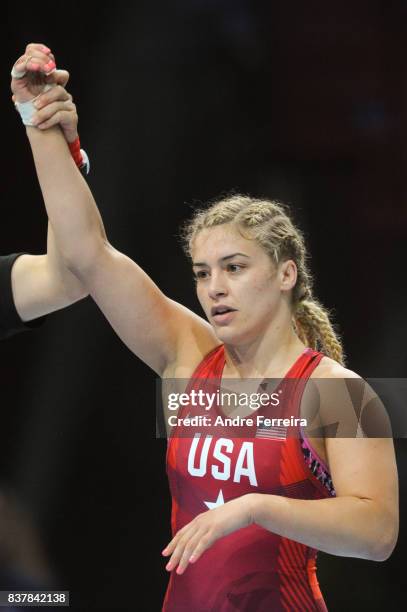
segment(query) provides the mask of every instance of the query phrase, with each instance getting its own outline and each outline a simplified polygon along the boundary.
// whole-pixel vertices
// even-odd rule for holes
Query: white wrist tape
[[[80,150],[82,157],[82,164],[81,169],[85,171],[86,175],[88,175],[90,171],[90,161],[88,156],[86,152],[82,149],[80,149]]]
[[[26,75],[26,71],[25,69],[20,71],[18,70],[13,66],[11,73],[12,78],[17,79],[21,79]],[[26,63],[28,63],[29,59],[31,59],[31,56],[27,61]]]
[[[28,101],[24,102],[15,102],[15,108],[19,113],[22,119],[24,125],[29,126],[33,126],[32,121],[31,123],[33,117],[37,110],[34,105],[35,100],[40,97],[43,93],[49,90],[54,85],[46,84],[43,89],[42,92],[35,97]]]

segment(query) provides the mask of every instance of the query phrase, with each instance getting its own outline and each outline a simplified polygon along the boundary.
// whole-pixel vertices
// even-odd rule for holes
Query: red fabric
[[[68,143],[69,148],[72,156],[76,164],[79,168],[83,165],[83,161],[82,156],[80,149],[80,140],[78,136],[77,139],[71,143]]]
[[[233,612],[306,611],[320,611],[327,610],[318,588],[315,570],[316,550],[279,536],[256,525],[251,525],[220,539],[180,576],[172,570],[162,612]],[[167,469],[173,503],[172,524],[173,535],[200,513],[208,510],[207,502],[212,503],[223,498],[224,502],[252,492],[305,499],[318,499],[329,497],[329,493],[311,472],[304,461],[298,435],[291,435],[282,440],[257,437],[257,429],[248,437],[235,437],[227,427],[210,434],[203,428],[185,432],[185,427],[174,428],[168,442]],[[306,381],[324,355],[306,348],[278,386],[288,386],[290,393],[278,408],[280,417],[300,416],[300,401]],[[225,361],[224,347],[221,345],[209,353],[196,370],[186,390],[211,389],[219,385]],[[179,408],[178,417],[193,416],[193,407],[189,405]],[[215,416],[221,413],[220,407],[215,405],[205,414]]]

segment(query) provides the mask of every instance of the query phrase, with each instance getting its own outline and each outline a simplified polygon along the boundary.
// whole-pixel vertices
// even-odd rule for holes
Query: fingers
[[[169,556],[173,552],[182,536],[192,529],[196,523],[196,519],[195,519],[189,523],[179,530],[171,541],[167,546],[162,552],[163,556]]]
[[[54,61],[49,59],[45,54],[38,54],[36,55],[25,55],[20,58],[14,65],[12,74],[13,78],[22,78],[28,71],[35,72],[41,72],[45,74],[49,74],[56,66]]]
[[[42,130],[45,130],[51,127],[58,125],[66,125],[71,119],[71,112],[69,111],[59,110],[49,119],[40,124],[37,124],[36,127]]]
[[[190,539],[185,546],[179,561],[177,571],[176,569],[177,574],[183,574],[187,567],[190,562],[192,563],[196,561],[206,549],[210,547],[212,540],[210,533],[206,533],[198,532],[195,537]]]
[[[69,71],[58,69],[57,69],[50,74],[46,76],[46,83],[49,84],[55,84],[60,85],[63,87],[65,87],[69,80],[70,76],[68,72]]]
[[[41,109],[57,101],[72,101],[72,97],[61,85],[57,85],[51,88],[47,91],[39,95],[36,99],[34,103],[37,110]]]
[[[44,56],[44,54],[37,53],[35,56],[28,56],[25,66],[27,71],[38,72],[43,72],[44,74],[48,74],[56,68],[56,64],[53,60],[49,60],[48,56]]]
[[[23,72],[25,72],[25,65],[27,58],[24,54],[17,59],[18,60],[14,63],[12,73],[13,78],[21,78]]]
[[[20,79],[25,75],[27,71],[36,72],[41,72],[47,75],[51,73],[56,67],[54,56],[49,48],[39,43],[30,43],[26,48],[25,53],[14,63],[12,74],[13,78]]]
[[[165,556],[171,555],[166,567],[167,571],[171,571],[177,567],[176,574],[183,574],[189,563],[193,563],[198,560],[204,551],[211,546],[216,539],[215,530],[209,527],[199,526],[193,521],[179,531],[167,547],[161,552]]]
[[[177,573],[183,573],[188,563],[189,558],[196,547],[201,534],[192,530],[191,530],[179,539],[166,566],[166,570],[171,571],[178,566]],[[182,559],[182,567],[180,564]]]
[[[189,563],[194,563],[198,560],[205,550],[211,546],[213,538],[209,535],[208,536],[201,538],[198,542],[196,546],[193,550],[189,558]]]
[[[36,126],[40,129],[46,129],[55,125],[59,124],[66,127],[73,127],[77,125],[77,121],[76,106],[70,101],[65,102],[54,102],[35,114],[32,120],[32,124]]]
[[[26,46],[25,55],[27,59],[26,70],[41,71],[46,74],[49,73],[56,68],[55,58],[50,49],[41,43],[31,43]]]
[[[52,50],[45,45],[41,43],[30,43],[26,46],[25,53],[26,54],[30,54],[36,51],[38,51],[42,52],[46,54],[50,54]]]

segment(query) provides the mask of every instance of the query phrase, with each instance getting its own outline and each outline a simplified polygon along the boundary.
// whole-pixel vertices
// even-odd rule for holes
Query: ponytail
[[[296,306],[294,314],[294,324],[295,330],[301,341],[306,345],[315,350],[320,350],[329,357],[344,365],[345,359],[341,342],[334,330],[330,320],[328,311],[320,304],[315,299],[311,298],[306,300],[300,301]]]

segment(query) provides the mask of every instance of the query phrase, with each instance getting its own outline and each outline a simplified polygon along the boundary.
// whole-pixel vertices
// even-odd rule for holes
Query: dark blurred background
[[[28,42],[43,42],[53,49],[58,65],[72,72],[68,88],[78,105],[82,146],[88,151],[92,166],[89,182],[101,210],[110,241],[144,267],[166,294],[198,311],[190,269],[177,240],[178,225],[190,214],[191,206],[233,189],[257,196],[276,197],[290,203],[307,236],[318,298],[333,309],[344,339],[349,366],[365,377],[402,377],[406,376],[405,259],[407,228],[406,188],[407,148],[407,0],[360,0],[351,3],[283,0],[175,0],[171,2],[99,3],[6,3],[1,27],[3,35],[1,98],[3,139],[0,253],[45,251],[46,219],[25,132],[10,102],[9,71]],[[0,470],[2,486],[14,490],[36,526],[56,585],[71,591],[72,608],[159,611],[167,580],[160,551],[169,540],[170,505],[165,470],[165,441],[154,439],[155,409],[155,376],[122,345],[90,299],[51,316],[41,329],[4,341],[0,348],[2,442]],[[406,443],[396,440],[401,490],[401,528],[398,546],[388,562],[378,563],[319,554],[319,580],[330,611],[397,609],[402,593],[402,569],[406,562]]]

